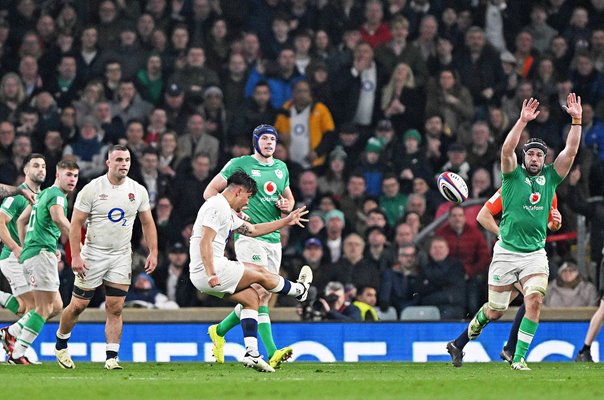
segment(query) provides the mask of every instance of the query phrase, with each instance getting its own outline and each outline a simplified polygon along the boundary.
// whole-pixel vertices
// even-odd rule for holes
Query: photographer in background
[[[324,295],[312,303],[312,316],[309,316],[306,312],[302,319],[312,319],[312,317],[319,317],[323,320],[350,321],[361,321],[361,312],[356,306],[346,301],[344,286],[342,283],[333,281],[327,284]]]

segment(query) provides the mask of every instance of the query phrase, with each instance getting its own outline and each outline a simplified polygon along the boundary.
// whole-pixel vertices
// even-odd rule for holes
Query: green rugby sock
[[[277,349],[272,334],[272,329],[269,314],[269,310],[268,306],[260,306],[258,312],[258,333],[270,359],[273,355]]]
[[[5,301],[1,304],[4,308],[10,311],[17,316],[19,308],[19,303],[16,297],[10,294],[4,293],[2,293],[7,295],[9,296],[5,297]]]
[[[520,327],[518,333],[518,341],[516,347],[515,354],[512,362],[519,362],[526,357],[526,354],[534,336],[538,327],[538,322],[532,321],[525,317],[521,321]]]
[[[231,313],[218,324],[217,330],[217,334],[220,336],[224,337],[228,331],[229,331],[240,323],[240,319],[235,312],[236,311],[232,311]]]
[[[11,358],[17,359],[23,356],[26,350],[30,347],[33,342],[37,337],[43,328],[46,321],[43,317],[34,311],[30,313],[30,316],[24,326],[21,333],[17,339],[13,353]]]
[[[489,321],[484,312],[484,307],[481,307],[476,316],[478,323],[483,327],[487,325]]]

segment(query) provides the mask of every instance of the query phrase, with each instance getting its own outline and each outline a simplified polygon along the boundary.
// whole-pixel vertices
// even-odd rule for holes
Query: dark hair
[[[65,158],[63,159],[57,163],[56,168],[58,170],[62,170],[66,169],[73,170],[78,170],[80,169],[75,159],[71,158]]]
[[[462,210],[464,213],[465,216],[465,211],[464,207],[459,204],[453,204],[449,209],[449,210],[448,214],[451,215],[452,211],[457,208],[462,209]]]
[[[159,154],[158,150],[151,146],[148,146],[144,148],[142,152],[142,157],[143,157],[148,154],[150,154],[155,155],[159,157]]]
[[[255,180],[249,176],[246,172],[241,169],[237,169],[227,180],[227,186],[241,186],[247,190],[247,191],[252,193],[252,196],[256,194],[258,190],[257,184]]]
[[[129,149],[124,145],[117,144],[112,146],[111,146],[108,151],[108,156],[115,151],[129,151]]]
[[[22,164],[23,167],[29,163],[33,158],[39,158],[44,160],[45,162],[46,160],[46,159],[44,155],[39,153],[29,153],[25,158]]]

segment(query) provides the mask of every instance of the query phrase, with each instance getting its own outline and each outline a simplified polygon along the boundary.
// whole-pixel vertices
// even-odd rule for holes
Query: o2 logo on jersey
[[[125,217],[125,212],[123,209],[119,208],[113,208],[108,212],[107,217],[111,222],[116,223],[122,223],[122,226],[126,226],[127,220]]]
[[[273,182],[271,181],[267,181],[264,185],[264,191],[267,195],[271,195],[275,194],[277,189],[277,185]]]
[[[529,196],[529,200],[532,205],[536,204],[540,201],[541,197],[541,194],[537,192],[538,193],[533,193]]]

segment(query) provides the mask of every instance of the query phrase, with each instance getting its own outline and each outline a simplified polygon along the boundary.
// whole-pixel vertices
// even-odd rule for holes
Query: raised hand
[[[581,98],[574,93],[571,92],[567,97],[567,105],[562,107],[572,118],[576,118],[580,119],[582,117],[582,113]]]
[[[290,205],[288,199],[283,197],[281,194],[278,194],[279,200],[278,199],[275,203],[275,206],[280,210],[285,213],[285,212],[289,212],[290,208]]]
[[[521,108],[520,119],[521,121],[527,123],[535,119],[539,115],[540,111],[536,111],[539,105],[539,100],[532,98],[523,101],[522,110]]]
[[[310,212],[306,210],[306,206],[303,206],[291,212],[286,218],[288,222],[288,225],[297,225],[303,228],[304,228],[303,222],[308,222],[308,219],[307,219],[300,218]]]

